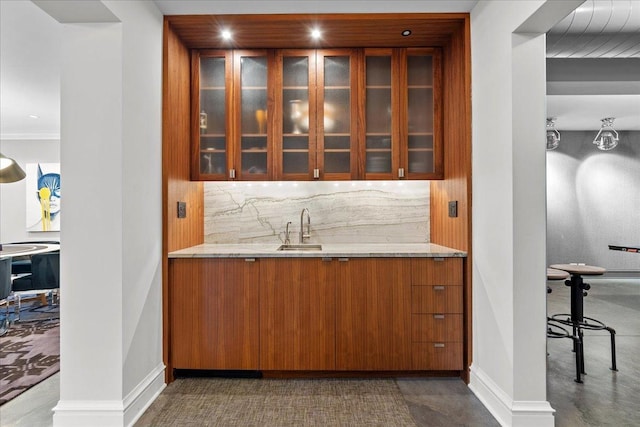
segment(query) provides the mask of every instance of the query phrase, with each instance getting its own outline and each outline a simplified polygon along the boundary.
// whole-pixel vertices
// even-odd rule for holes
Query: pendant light
[[[0,153],[0,183],[10,183],[14,182],[19,181],[24,178],[26,175],[23,169],[11,158],[6,157]]]
[[[555,122],[556,118],[555,117],[551,118],[547,118],[547,122],[546,127],[547,127],[546,136],[546,150],[552,150],[556,149],[559,145],[560,137],[560,133],[555,127]]]
[[[616,118],[605,118],[601,119],[602,123],[601,127],[595,138],[593,142],[600,150],[607,151],[612,149],[616,147],[619,141],[619,136],[617,132],[613,128],[613,122]]]

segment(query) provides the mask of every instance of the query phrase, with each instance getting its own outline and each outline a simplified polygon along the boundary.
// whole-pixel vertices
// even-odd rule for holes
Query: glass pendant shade
[[[602,118],[602,124],[601,128],[595,138],[593,142],[601,150],[606,151],[610,150],[614,148],[618,145],[619,140],[619,136],[617,132],[613,129],[613,124],[614,118]]]
[[[25,177],[26,175],[23,169],[12,159],[6,157],[0,153],[0,183],[9,183],[19,181]]]
[[[559,145],[560,135],[559,131],[555,129],[555,118],[547,118],[546,144],[546,150],[552,150],[556,149]]]

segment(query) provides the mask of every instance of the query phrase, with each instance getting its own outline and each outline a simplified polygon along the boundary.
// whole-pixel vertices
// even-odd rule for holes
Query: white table
[[[48,252],[52,252],[60,249],[60,244],[20,243],[18,244],[2,244],[2,250],[0,250],[0,258],[12,257],[21,256],[29,256],[34,254]]]

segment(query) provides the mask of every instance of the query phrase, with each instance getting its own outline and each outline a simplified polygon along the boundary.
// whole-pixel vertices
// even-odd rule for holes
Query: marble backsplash
[[[311,236],[308,243],[428,243],[430,239],[429,209],[430,195],[429,181],[335,181],[283,182],[204,182],[204,225],[205,243],[280,243],[284,241],[284,233],[287,222],[291,221],[290,230],[291,243],[298,243],[301,209],[309,208],[311,220]]]

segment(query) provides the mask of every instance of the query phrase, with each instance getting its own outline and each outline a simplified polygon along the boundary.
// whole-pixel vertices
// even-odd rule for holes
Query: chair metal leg
[[[583,361],[582,356],[581,345],[576,341],[580,340],[577,337],[573,336],[572,338],[574,342],[574,348],[576,349],[575,354],[576,352],[576,378],[574,381],[577,383],[583,383],[582,379],[581,378],[581,374],[583,370]]]
[[[604,328],[609,331],[611,336],[611,345],[612,365],[611,370],[615,371],[619,371],[617,369],[616,358],[615,337],[616,331],[612,328],[608,327]]]

